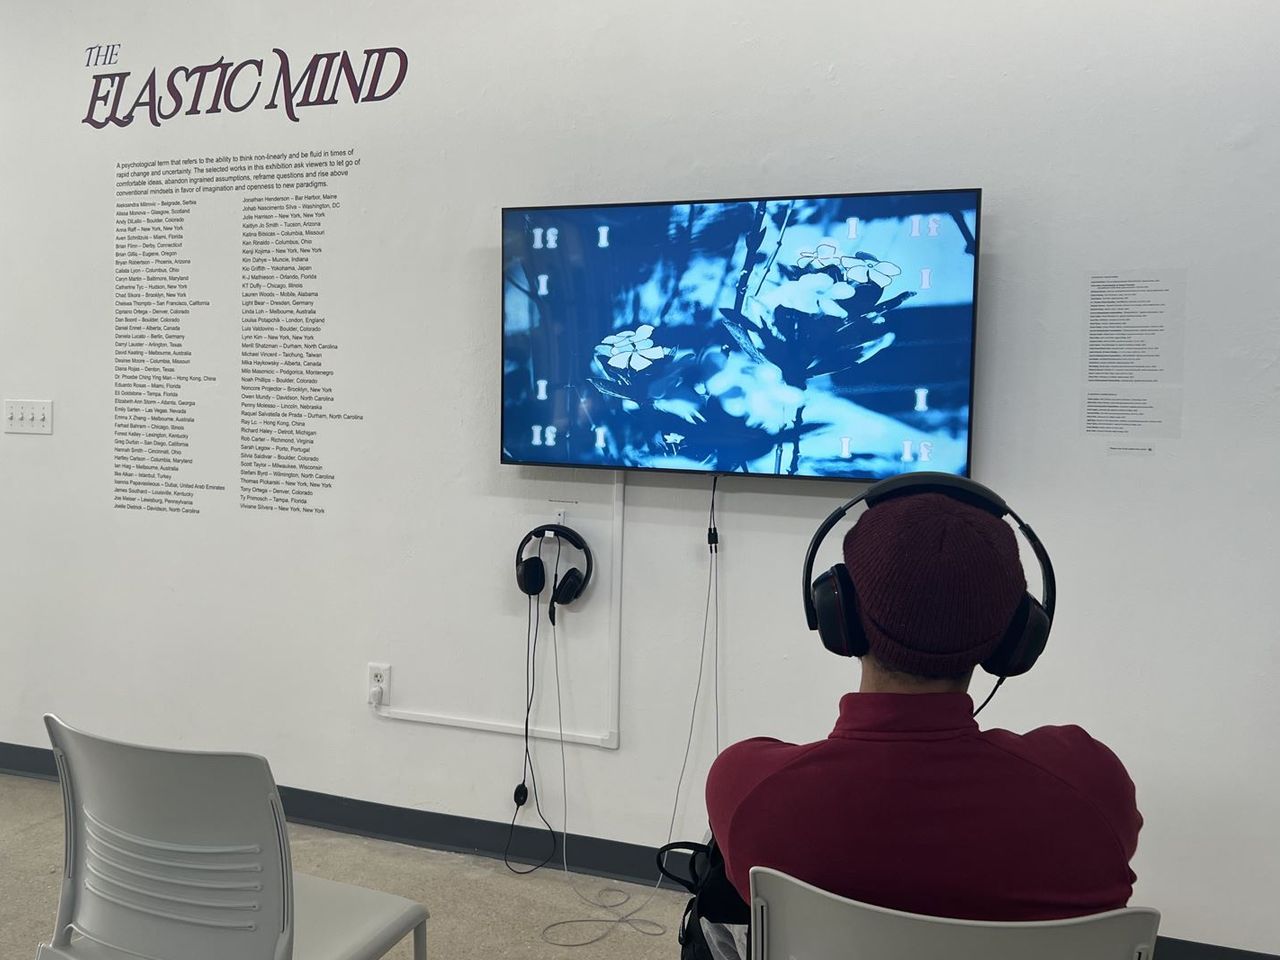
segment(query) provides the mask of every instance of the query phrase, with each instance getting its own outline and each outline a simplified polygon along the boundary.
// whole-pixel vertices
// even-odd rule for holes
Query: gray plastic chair
[[[1127,908],[1069,920],[1013,923],[981,922],[929,917],[886,909],[836,896],[775,870],[755,866],[750,872],[753,960],[1007,960],[1151,960],[1160,916],[1150,908]]]
[[[372,890],[293,873],[283,809],[267,761],[259,756],[157,749],[109,741],[72,729],[52,715],[45,717],[63,792],[65,819],[65,865],[55,930],[51,942],[38,947],[39,960],[376,960],[412,931],[415,960],[425,960],[427,910],[413,901]]]

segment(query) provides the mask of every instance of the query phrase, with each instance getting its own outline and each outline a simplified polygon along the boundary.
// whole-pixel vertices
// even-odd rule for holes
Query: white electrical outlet
[[[388,706],[391,701],[391,665],[387,663],[371,662],[367,666],[367,681],[366,686],[367,702],[372,705]],[[378,688],[382,690],[381,700],[375,703],[374,692]]]
[[[49,435],[53,432],[53,401],[38,401],[4,400],[4,429],[6,433]]]

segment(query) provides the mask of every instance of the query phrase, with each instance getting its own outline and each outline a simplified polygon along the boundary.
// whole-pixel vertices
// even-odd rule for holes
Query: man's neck
[[[967,693],[971,675],[960,678],[925,678],[887,670],[871,657],[867,656],[861,659],[861,678],[859,693],[927,694],[946,693]]]

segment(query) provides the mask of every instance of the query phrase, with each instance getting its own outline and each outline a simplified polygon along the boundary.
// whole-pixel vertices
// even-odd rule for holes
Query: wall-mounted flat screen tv
[[[605,205],[505,208],[502,214],[502,391],[501,458],[504,463],[873,480],[908,471],[933,470],[969,475],[980,190],[954,190]]]

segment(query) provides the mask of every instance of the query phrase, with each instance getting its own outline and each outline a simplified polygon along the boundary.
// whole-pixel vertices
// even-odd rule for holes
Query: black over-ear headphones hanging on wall
[[[584,538],[572,528],[552,523],[536,527],[524,535],[517,548],[515,556],[516,583],[520,591],[528,597],[529,617],[527,626],[525,659],[526,673],[522,775],[513,792],[514,810],[503,855],[504,862],[510,871],[523,875],[534,872],[551,861],[557,850],[556,833],[541,811],[530,743],[530,725],[536,687],[536,668],[540,596],[547,586],[546,568],[540,555],[525,558],[524,552],[532,541],[539,540],[539,552],[545,536],[558,538],[551,596],[548,603],[548,615],[553,628],[556,622],[555,609],[557,604],[569,604],[581,597],[590,582],[594,566],[593,555]],[[516,822],[520,810],[530,797],[530,780],[535,808],[551,839],[550,851],[543,859],[527,869],[519,869],[511,863],[510,856]],[[566,541],[585,556],[585,571],[573,566],[559,575],[560,545]]]
[[[545,524],[528,531],[520,542],[515,555],[516,586],[526,595],[537,596],[546,588],[546,574],[545,565],[539,556],[524,558],[525,548],[535,539],[551,534],[577,548],[585,557],[585,571],[572,566],[552,584],[553,589],[548,608],[549,619],[553,625],[556,621],[555,612],[557,605],[568,605],[583,595],[590,582],[594,565],[592,553],[584,538],[572,528],[558,524]]]
[[[1056,603],[1056,582],[1051,560],[1036,534],[995,492],[972,480],[938,472],[920,472],[893,477],[875,484],[831,513],[817,529],[808,547],[803,566],[804,609],[809,628],[818,632],[825,648],[844,657],[861,657],[870,650],[858,611],[856,587],[845,564],[840,562],[813,580],[813,567],[819,546],[834,526],[855,506],[864,501],[869,510],[888,499],[925,492],[941,493],[985,510],[999,518],[1010,517],[1031,546],[1041,569],[1043,600],[1025,593],[998,647],[980,664],[986,672],[1001,679],[1021,675],[1032,668],[1047,645]]]

